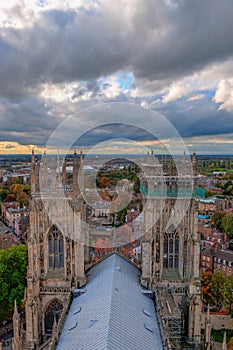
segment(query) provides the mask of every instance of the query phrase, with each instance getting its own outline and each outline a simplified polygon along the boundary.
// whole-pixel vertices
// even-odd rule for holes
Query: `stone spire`
[[[227,346],[226,335],[226,330],[224,333],[223,341],[221,350],[222,349],[223,350],[227,350]]]
[[[33,195],[35,192],[35,159],[34,150],[32,150],[31,165],[31,191]]]
[[[42,184],[44,191],[47,188],[48,184],[48,171],[47,160],[46,151],[44,151],[44,152],[41,164],[42,164],[42,171],[41,176],[42,176],[41,180],[41,184]]]
[[[62,184],[64,188],[65,186],[67,181],[66,174],[66,162],[65,157],[64,157],[62,165]]]
[[[206,350],[210,350],[211,336],[211,322],[210,311],[210,307],[208,303],[208,305],[207,314],[205,322],[205,345]]]
[[[56,190],[57,181],[56,166],[56,161],[57,160],[53,159],[51,169],[51,188],[52,194],[55,194]]]
[[[37,194],[40,190],[40,181],[39,177],[40,173],[40,164],[39,160],[38,160],[35,166],[35,191]]]
[[[78,162],[77,155],[76,151],[74,151],[73,169],[73,190],[74,196],[78,196],[79,192],[78,177],[79,170],[79,166]]]
[[[52,332],[52,336],[54,340],[57,340],[58,338],[58,323],[56,317],[57,316],[54,316],[54,320]]]
[[[80,152],[79,167],[79,175],[78,173],[79,179],[79,192],[83,192],[84,188],[84,171],[83,162],[83,158],[82,149]]]
[[[57,182],[59,190],[63,189],[62,188],[62,179],[60,169],[60,151],[58,147],[57,160]]]
[[[20,316],[17,307],[16,299],[15,301],[14,304],[13,325],[14,333],[13,343],[12,346],[13,350],[20,350]]]

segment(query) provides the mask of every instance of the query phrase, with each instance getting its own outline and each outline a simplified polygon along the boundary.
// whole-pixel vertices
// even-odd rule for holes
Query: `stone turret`
[[[205,326],[205,346],[206,350],[210,350],[211,334],[211,322],[210,311],[210,307],[208,304],[207,317],[206,315]]]
[[[226,335],[226,330],[224,333],[223,341],[221,350],[222,349],[223,350],[227,350],[227,346]]]
[[[14,306],[13,322],[14,334],[13,342],[12,346],[13,350],[21,350],[20,341],[20,326],[21,328],[20,319],[20,315],[18,311],[17,306],[16,300],[15,299]]]
[[[34,150],[32,150],[31,168],[31,191],[33,195],[35,192],[35,181],[36,183],[35,174],[35,159]]]
[[[47,159],[46,152],[45,150],[43,155],[42,162],[42,174],[41,174],[43,178],[42,179],[42,185],[44,189],[47,189],[48,183],[48,170]]]
[[[79,193],[78,177],[79,167],[77,156],[77,154],[75,150],[74,152],[73,169],[73,191],[74,197],[77,197]]]

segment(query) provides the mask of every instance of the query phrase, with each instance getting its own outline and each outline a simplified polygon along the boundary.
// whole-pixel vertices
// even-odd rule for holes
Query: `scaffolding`
[[[159,314],[164,332],[164,335],[166,340],[167,348],[170,350],[176,350],[180,349],[184,350],[193,349],[200,350],[201,347],[200,342],[194,341],[196,340],[190,341],[185,335],[185,318],[184,311],[180,303],[178,303],[174,293],[173,287],[171,287],[157,286],[155,293],[156,303]]]
[[[183,337],[185,333],[184,324],[184,313],[179,307],[174,297],[171,289],[163,287],[157,289],[156,296],[158,308],[163,325],[166,333],[169,338],[169,342],[171,346],[171,349],[180,349]]]

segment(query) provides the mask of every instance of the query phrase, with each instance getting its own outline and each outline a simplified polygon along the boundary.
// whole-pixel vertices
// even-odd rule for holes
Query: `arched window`
[[[64,242],[63,237],[61,233],[56,226],[53,226],[48,236],[48,249],[49,265],[49,269],[56,269],[63,268],[64,266]]]
[[[52,334],[54,319],[56,318],[57,323],[58,322],[61,315],[63,309],[63,305],[62,304],[59,300],[56,299],[52,301],[48,306],[45,313],[45,333],[48,335]]]
[[[163,265],[164,269],[178,269],[179,267],[179,249],[180,251],[179,244],[179,237],[177,232],[168,232],[170,233],[165,233],[164,238],[164,249],[163,253],[164,253],[163,261]]]

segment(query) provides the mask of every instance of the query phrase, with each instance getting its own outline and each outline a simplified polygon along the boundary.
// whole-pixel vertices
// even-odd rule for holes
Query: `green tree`
[[[205,195],[206,198],[208,198],[214,195],[216,193],[212,190],[206,190]]]
[[[222,212],[215,212],[213,216],[212,215],[212,219],[217,229],[221,231],[223,229],[222,225],[222,221],[224,217],[226,214]]]
[[[212,298],[212,306],[213,304],[218,312],[222,307],[224,303],[225,299],[226,283],[227,281],[226,276],[223,272],[217,271],[215,271],[212,276],[211,281],[211,293],[210,291]]]
[[[13,184],[22,184],[22,180],[23,182],[22,178],[16,177],[17,178],[13,178],[12,181]]]
[[[20,194],[19,192],[16,198],[17,202],[19,202],[21,207],[26,206],[30,205],[29,204],[29,199],[28,195],[24,192],[20,192]]]
[[[229,312],[232,313],[233,299],[233,276],[227,276],[226,279],[226,287],[224,293],[224,297],[225,301],[229,306]]]
[[[15,183],[16,184],[12,184],[10,187],[11,194],[12,192],[16,197],[19,193],[23,192],[23,185]]]
[[[2,201],[3,202],[9,193],[9,191],[5,189],[0,189],[0,201]]]
[[[19,245],[8,249],[0,250],[0,319],[2,320],[7,317],[11,317],[13,312],[14,304],[15,299],[20,307],[24,294],[24,290],[26,286],[27,257],[27,245]]]
[[[24,186],[23,191],[24,192],[29,196],[31,195],[31,186],[28,184]]]
[[[233,236],[233,213],[229,213],[225,215],[222,220],[222,228],[225,233],[227,233],[230,238],[232,238]]]

